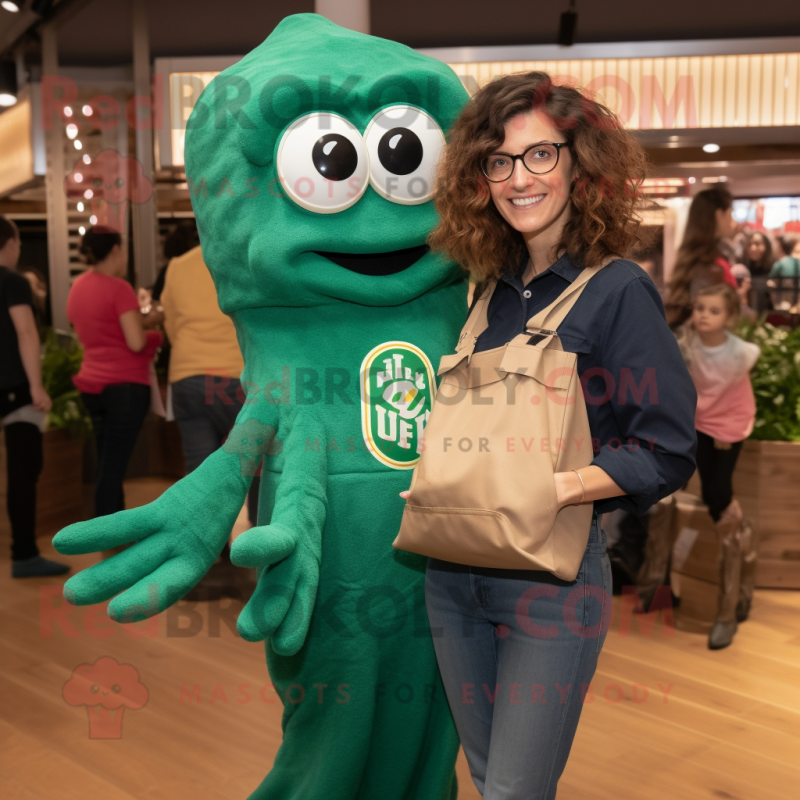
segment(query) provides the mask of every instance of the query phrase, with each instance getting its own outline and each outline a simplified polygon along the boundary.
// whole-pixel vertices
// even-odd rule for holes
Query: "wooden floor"
[[[169,620],[166,614],[135,632],[109,621],[99,609],[63,608],[60,579],[11,581],[5,540],[0,571],[0,796],[6,800],[131,800],[244,800],[266,774],[280,741],[280,706],[269,686],[262,646],[246,643],[232,634],[237,606],[211,616],[204,607],[202,631],[190,637],[166,636],[168,625],[188,626],[190,619]],[[800,778],[800,592],[757,591],[751,620],[741,627],[733,646],[721,652],[707,651],[704,636],[677,631],[667,637],[659,621],[646,636],[635,619],[625,636],[627,616],[618,605],[561,787],[558,800],[692,800],[696,799],[773,800],[798,797]],[[68,705],[61,692],[77,665],[94,662],[103,655],[134,666],[149,695],[144,708],[124,711],[121,739],[90,739],[87,708]],[[128,504],[146,502],[164,488],[165,483],[150,479],[128,483]],[[462,800],[478,798],[461,758],[459,764]],[[95,556],[71,558],[75,570],[90,565]]]

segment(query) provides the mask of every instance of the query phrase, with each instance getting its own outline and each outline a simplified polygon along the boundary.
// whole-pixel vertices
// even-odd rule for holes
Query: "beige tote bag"
[[[593,460],[591,436],[577,369],[577,354],[563,351],[556,331],[588,282],[610,259],[595,268],[586,268],[553,303],[528,321],[527,331],[504,346],[474,354],[477,337],[488,326],[487,308],[495,286],[488,288],[476,303],[461,334],[455,354],[443,356],[438,372],[442,379],[424,435],[423,451],[413,475],[409,496],[394,547],[450,562],[488,568],[546,570],[565,580],[575,580],[589,538],[593,503],[566,506],[557,512],[554,473],[587,467]]]

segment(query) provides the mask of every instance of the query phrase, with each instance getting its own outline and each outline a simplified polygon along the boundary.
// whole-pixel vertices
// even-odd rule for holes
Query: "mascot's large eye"
[[[363,140],[357,129],[346,118],[330,113],[313,113],[296,120],[283,134],[278,148],[277,161],[278,175],[285,191],[294,202],[306,209],[319,213],[335,213],[350,207],[363,195],[369,180],[369,162]]]
[[[393,202],[406,205],[413,205],[426,202],[432,198],[434,173],[441,149],[445,142],[441,129],[431,116],[416,107],[405,105],[386,107],[372,119],[366,129],[364,137],[370,162],[370,183],[381,196]]]

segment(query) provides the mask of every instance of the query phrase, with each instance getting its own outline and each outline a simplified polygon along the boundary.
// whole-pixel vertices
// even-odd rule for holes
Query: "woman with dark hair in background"
[[[40,555],[36,540],[36,486],[43,464],[42,430],[52,403],[42,381],[40,340],[34,316],[32,291],[28,281],[16,270],[21,248],[19,232],[14,222],[0,215],[0,416],[4,430],[7,465],[7,508],[12,534],[12,578],[52,576],[62,574],[70,570],[67,565],[45,559]]]
[[[769,273],[774,261],[773,246],[768,236],[764,232],[757,231],[750,234],[746,242],[741,266],[748,268],[752,281],[752,285],[746,296],[740,292],[741,299],[748,306],[752,306],[752,310],[758,315],[772,307],[767,287],[766,277]],[[738,278],[734,272],[734,276]]]
[[[67,304],[67,314],[84,349],[83,364],[74,381],[92,418],[97,448],[98,464],[95,504],[95,516],[107,515],[124,509],[123,478],[140,430],[150,405],[151,394],[149,364],[162,340],[161,334],[155,331],[145,331],[136,293],[123,278],[127,269],[127,249],[123,247],[120,234],[108,229],[95,226],[84,235],[81,250],[91,268],[72,285]]]
[[[736,290],[737,284],[731,272],[731,266],[724,256],[719,241],[731,236],[736,225],[732,217],[733,197],[723,185],[700,191],[694,198],[690,209],[682,243],[679,249],[669,286],[665,308],[668,324],[674,329],[691,317],[693,302],[698,290],[706,286],[726,281]]]
[[[152,289],[152,301],[159,301],[164,288],[169,262],[185,254],[200,244],[199,236],[195,220],[182,220],[169,232],[164,241],[164,255],[168,263],[160,270]]]
[[[752,275],[764,275],[768,274],[774,262],[772,245],[768,237],[763,232],[757,231],[750,234],[746,242],[742,262],[748,269]]]

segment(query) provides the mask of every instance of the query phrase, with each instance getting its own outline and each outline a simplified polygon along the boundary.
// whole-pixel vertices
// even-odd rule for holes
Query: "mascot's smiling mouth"
[[[348,270],[359,274],[373,276],[382,276],[395,274],[405,270],[414,264],[429,251],[429,247],[424,244],[415,247],[383,253],[356,254],[318,251],[313,251],[317,254]]]

